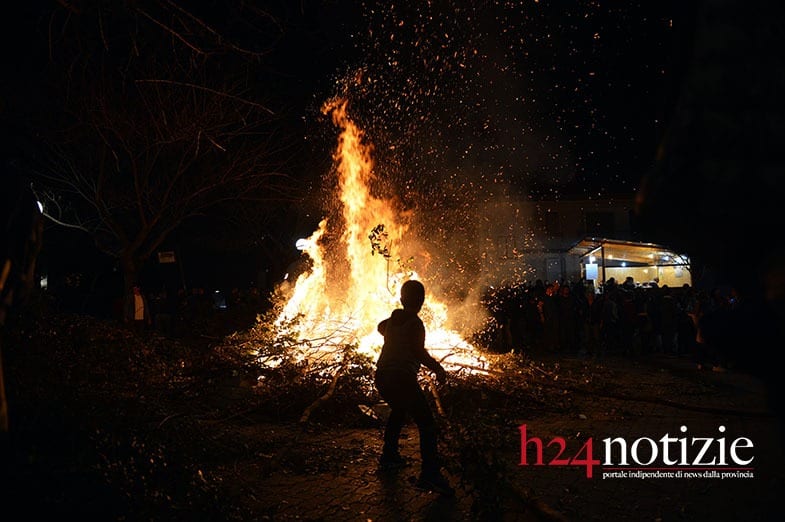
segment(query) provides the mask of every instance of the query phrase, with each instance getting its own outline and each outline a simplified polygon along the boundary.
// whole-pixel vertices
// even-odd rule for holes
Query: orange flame
[[[391,201],[378,198],[371,194],[370,187],[375,178],[370,146],[364,142],[364,134],[347,115],[345,100],[337,99],[324,104],[323,113],[331,114],[333,123],[342,130],[334,157],[339,180],[339,195],[342,205],[343,229],[338,246],[324,244],[328,228],[327,219],[322,220],[318,228],[307,240],[303,251],[311,260],[310,270],[300,275],[282,298],[287,299],[276,321],[276,327],[283,334],[293,337],[323,357],[326,352],[336,352],[346,345],[357,346],[359,352],[374,358],[378,355],[384,338],[375,330],[378,322],[387,317],[394,308],[399,307],[399,288],[406,279],[419,279],[419,275],[391,253],[400,251],[406,242],[417,243],[416,238],[407,238],[408,224],[401,223],[403,216]],[[484,368],[486,363],[476,350],[457,333],[447,328],[447,306],[430,295],[426,295],[426,301],[420,314],[426,326],[426,346],[433,356],[443,362],[444,366],[459,365],[463,368]],[[304,353],[303,357],[313,357],[314,353]],[[290,326],[295,318],[299,318],[296,325]]]

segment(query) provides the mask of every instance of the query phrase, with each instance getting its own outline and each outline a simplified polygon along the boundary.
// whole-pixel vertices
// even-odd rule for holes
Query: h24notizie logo
[[[700,471],[706,473],[720,470],[737,473],[751,473],[754,445],[750,438],[742,436],[730,440],[725,436],[726,426],[720,425],[717,429],[717,436],[691,436],[686,425],[679,426],[680,436],[672,436],[668,432],[656,438],[645,436],[629,440],[620,436],[602,438],[599,448],[595,448],[594,438],[588,437],[579,448],[569,448],[566,439],[560,435],[547,440],[530,435],[527,424],[523,424],[519,426],[520,440],[520,466],[569,466],[584,467],[587,478],[593,478],[595,467],[602,466],[603,472],[610,470],[643,471],[657,471],[657,476],[670,477],[680,477],[687,473]],[[596,449],[600,450],[600,454],[595,453]]]

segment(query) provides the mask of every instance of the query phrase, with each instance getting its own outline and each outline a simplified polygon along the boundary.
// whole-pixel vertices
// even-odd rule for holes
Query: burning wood
[[[380,351],[382,338],[375,330],[378,322],[397,306],[400,286],[407,279],[420,278],[414,270],[415,253],[425,243],[410,232],[408,220],[410,216],[398,211],[395,202],[371,195],[371,186],[376,177],[368,143],[363,133],[347,115],[347,101],[338,98],[324,105],[323,112],[330,115],[334,124],[341,129],[334,158],[338,177],[338,198],[341,204],[341,216],[336,219],[323,219],[314,233],[304,242],[303,251],[311,260],[311,269],[299,276],[292,286],[287,285],[279,287],[280,312],[274,323],[280,338],[294,341],[297,357],[313,361],[335,358],[346,346],[354,346],[359,353],[375,359]],[[447,305],[429,295],[421,315],[428,331],[426,348],[436,357],[443,359],[446,367],[474,371],[487,367],[487,362],[474,347],[459,334],[448,327]],[[340,233],[340,241],[331,243],[328,248],[323,241],[329,230],[333,236],[336,228]]]
[[[342,364],[334,373],[330,384],[325,394],[321,396],[308,407],[303,413],[299,421],[301,423],[307,422],[310,417],[311,413],[323,403],[330,399],[334,394],[339,379],[345,367]]]

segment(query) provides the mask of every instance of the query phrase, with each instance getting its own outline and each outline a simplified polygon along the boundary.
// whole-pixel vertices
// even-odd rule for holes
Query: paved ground
[[[575,387],[564,392],[572,397],[568,414],[520,406],[521,417],[503,420],[508,438],[497,440],[486,456],[489,465],[466,481],[461,475],[460,455],[443,442],[447,473],[457,492],[453,499],[414,489],[410,481],[417,472],[418,453],[416,429],[407,427],[402,452],[416,465],[396,472],[378,472],[375,460],[380,448],[381,427],[303,431],[299,426],[269,425],[271,441],[278,437],[282,444],[269,444],[250,459],[205,470],[206,480],[240,480],[233,501],[245,504],[262,519],[279,520],[369,521],[454,520],[702,520],[770,520],[777,515],[785,481],[782,422],[769,409],[764,388],[757,379],[736,371],[721,373],[698,371],[685,359],[652,357],[589,362],[577,359],[562,361],[564,367],[594,368],[605,382],[592,393],[582,393]],[[555,437],[563,437],[567,446],[563,456],[575,455],[589,438],[593,440],[594,458],[603,459],[602,438],[622,437],[630,444],[643,436],[658,442],[663,435],[684,437],[679,428],[686,426],[688,436],[725,438],[726,455],[733,440],[746,436],[755,447],[738,453],[755,457],[749,465],[724,467],[747,468],[722,478],[710,478],[713,466],[679,466],[683,472],[694,470],[697,476],[676,478],[639,477],[613,478],[605,474],[624,468],[595,465],[592,479],[587,478],[585,466],[520,466],[520,424],[527,424],[528,437],[538,437],[546,443]],[[274,471],[283,469],[274,463],[295,458],[303,460],[300,472]],[[545,447],[545,463],[556,457],[556,446]],[[715,441],[708,452],[718,455],[722,447]],[[249,435],[260,427],[249,421]],[[291,450],[294,437],[301,453]],[[280,455],[279,448],[290,448],[287,455]],[[672,443],[670,452],[678,452],[677,443]],[[528,456],[534,460],[532,444]]]
[[[9,352],[9,376],[18,416],[7,461],[0,455],[0,505],[27,513],[11,520],[72,518],[82,520],[193,520],[423,521],[432,520],[687,521],[767,521],[778,518],[785,482],[782,417],[773,414],[763,382],[738,370],[721,373],[697,370],[687,359],[656,356],[596,360],[557,356],[511,359],[487,383],[461,377],[441,388],[440,447],[447,474],[457,493],[452,499],[417,490],[411,485],[419,462],[417,433],[413,426],[405,427],[402,451],[414,464],[397,472],[380,473],[375,462],[380,451],[383,420],[361,415],[353,402],[330,409],[330,400],[305,423],[298,423],[301,403],[289,408],[236,377],[217,383],[226,373],[213,372],[181,382],[167,372],[153,371],[154,380],[139,387],[138,365],[164,364],[159,353],[177,361],[198,360],[201,351],[148,339],[142,350],[128,350],[126,339],[87,323],[83,329],[39,328],[38,333],[69,331],[69,336],[44,336],[36,345],[24,338],[25,351]],[[678,462],[679,471],[663,465],[662,454],[650,465],[608,466],[602,440],[610,437],[638,444],[640,462],[648,463],[645,451],[665,436],[683,438],[682,425],[688,437],[713,438],[707,455],[725,457],[725,468]],[[536,466],[535,443],[527,445],[527,466],[521,466],[521,425],[527,425],[527,437],[543,440],[543,466]],[[647,472],[683,472],[681,477],[608,476],[636,466]],[[748,438],[753,448],[738,447],[739,455],[754,460],[734,467],[728,456],[734,440]],[[568,459],[584,457],[589,440],[593,445],[592,477],[588,479],[586,467]],[[205,358],[204,368],[215,371],[213,358]],[[550,465],[555,458],[567,459],[566,466]],[[668,451],[678,452],[680,443],[672,442]],[[713,477],[713,470],[736,474]],[[690,448],[687,461],[693,461],[696,451]]]

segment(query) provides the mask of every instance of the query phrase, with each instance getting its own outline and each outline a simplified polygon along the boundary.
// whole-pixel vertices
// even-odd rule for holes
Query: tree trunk
[[[130,294],[134,286],[138,285],[138,264],[132,255],[128,254],[123,254],[120,258],[120,263],[123,274],[124,282],[124,295]]]

